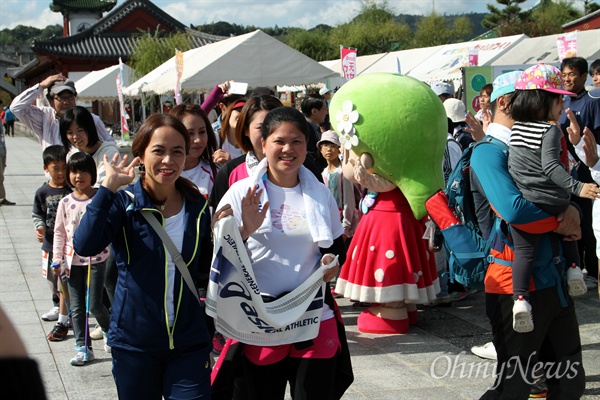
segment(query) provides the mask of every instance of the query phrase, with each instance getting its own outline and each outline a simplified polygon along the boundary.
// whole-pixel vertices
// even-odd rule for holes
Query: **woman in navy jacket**
[[[204,315],[194,292],[186,285],[161,239],[141,214],[141,210],[150,210],[160,223],[178,248],[197,286],[202,287],[209,271],[212,252],[210,233],[210,216],[206,201],[192,183],[180,177],[190,145],[190,137],[182,123],[174,117],[164,114],[156,114],[149,117],[137,131],[132,147],[134,161],[127,165],[125,159],[119,163],[117,154],[112,161],[105,156],[106,177],[83,218],[74,238],[74,245],[78,254],[87,255],[98,254],[98,249],[112,243],[118,268],[118,280],[111,315],[108,343],[112,348],[114,377],[120,399],[207,399],[210,395],[210,337]],[[116,189],[132,182],[135,176],[134,168],[138,165],[140,170],[140,180],[123,190]]]

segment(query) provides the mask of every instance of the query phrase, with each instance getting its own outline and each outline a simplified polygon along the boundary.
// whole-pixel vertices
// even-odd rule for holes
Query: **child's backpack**
[[[494,217],[494,224],[488,237],[485,239],[477,222],[473,197],[471,192],[470,171],[470,159],[473,151],[476,146],[488,143],[492,140],[488,138],[486,141],[469,146],[463,153],[459,161],[449,177],[445,190],[440,190],[429,198],[425,204],[430,217],[440,229],[444,239],[444,248],[447,253],[450,280],[455,281],[469,288],[482,288],[484,279],[488,264],[494,258],[489,254],[493,242],[500,229],[501,218]]]

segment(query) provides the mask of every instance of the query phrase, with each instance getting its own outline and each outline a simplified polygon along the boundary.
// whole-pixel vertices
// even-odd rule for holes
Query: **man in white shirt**
[[[37,135],[43,150],[50,145],[62,145],[59,126],[59,119],[65,111],[75,106],[77,93],[73,81],[69,80],[60,74],[56,74],[48,77],[38,84],[24,91],[14,99],[11,105],[11,110],[17,118]],[[92,114],[100,141],[115,141],[108,132],[104,124],[97,115]],[[44,92],[47,88],[46,97],[51,107],[44,106],[38,107],[33,104],[37,97]]]

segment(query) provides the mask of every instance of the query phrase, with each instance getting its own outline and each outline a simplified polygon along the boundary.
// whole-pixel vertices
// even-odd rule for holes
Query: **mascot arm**
[[[354,167],[354,177],[357,182],[362,186],[372,191],[379,192],[387,192],[393,190],[397,187],[394,183],[384,178],[379,175],[373,173],[369,173],[362,164],[360,160],[350,160],[350,162]]]

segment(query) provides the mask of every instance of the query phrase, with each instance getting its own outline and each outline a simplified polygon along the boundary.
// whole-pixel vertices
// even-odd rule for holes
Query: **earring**
[[[144,164],[140,163],[138,166],[138,171],[141,173],[145,173],[145,168]]]

